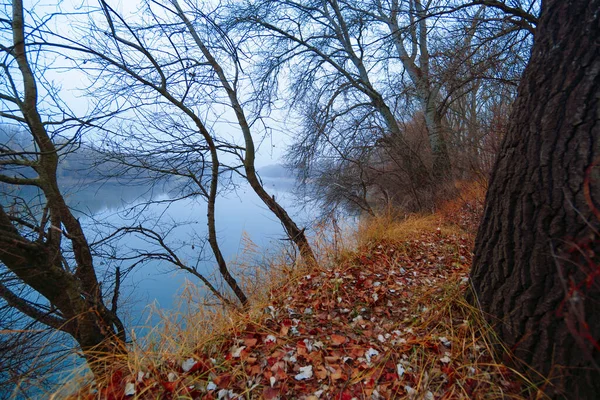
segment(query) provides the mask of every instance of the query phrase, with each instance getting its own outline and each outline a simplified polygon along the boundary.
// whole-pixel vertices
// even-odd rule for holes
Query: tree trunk
[[[52,328],[68,333],[77,341],[90,368],[97,378],[101,378],[112,356],[124,354],[125,332],[117,332],[115,326],[123,327],[118,318],[109,311],[102,302],[101,294],[91,289],[98,288],[98,283],[95,277],[79,277],[62,268],[60,250],[46,242],[31,241],[21,235],[11,222],[4,210],[0,205],[0,261],[27,285],[43,296],[60,311],[61,317],[54,317],[50,314],[37,310],[24,299],[20,298],[3,286],[0,295],[8,304],[34,319],[47,325]]]
[[[443,134],[442,117],[437,110],[435,102],[428,100],[424,106],[424,114],[432,156],[432,176],[437,183],[442,183],[451,181],[452,177],[452,168],[445,138]]]
[[[199,36],[194,26],[184,13],[177,0],[170,0],[176,10],[178,17],[183,21],[195,42],[217,75],[223,88],[226,92],[244,138],[245,143],[244,166],[247,180],[255,192],[263,202],[276,216],[283,226],[289,238],[297,247],[304,261],[310,265],[316,265],[316,258],[303,229],[300,229],[284,208],[276,202],[275,197],[268,194],[256,174],[255,167],[255,147],[251,129],[242,106],[238,98],[237,88],[230,83],[222,67]],[[247,305],[247,300],[240,297],[238,291],[234,289],[244,306]]]
[[[496,164],[487,196],[483,219],[476,239],[474,264],[471,274],[473,290],[468,297],[471,302],[480,306],[500,338],[517,357],[544,375],[549,375],[554,387],[545,387],[550,396],[592,400],[600,393],[600,234],[600,126],[600,19],[600,0],[549,0],[544,3],[530,62],[524,73],[509,128]],[[539,376],[530,375],[539,382]]]
[[[46,200],[49,226],[43,220],[34,232],[24,233],[8,212],[0,204],[0,262],[25,285],[33,289],[47,300],[52,311],[38,307],[28,299],[12,292],[9,287],[2,285],[0,296],[11,306],[33,319],[71,335],[80,346],[91,369],[98,379],[102,377],[106,365],[113,355],[125,352],[124,344],[125,336],[123,325],[115,313],[105,306],[93,262],[91,250],[81,225],[67,205],[57,183],[58,152],[38,110],[38,92],[36,79],[28,58],[23,5],[23,0],[12,0],[12,22],[13,46],[10,53],[19,68],[22,87],[21,98],[16,101],[24,123],[27,127],[38,149],[36,160],[29,165],[37,174],[36,178],[21,181],[26,185],[33,185],[41,189]],[[65,254],[71,253],[75,265],[67,265]],[[14,177],[10,183],[19,184],[20,178]],[[19,81],[10,77],[10,82]]]

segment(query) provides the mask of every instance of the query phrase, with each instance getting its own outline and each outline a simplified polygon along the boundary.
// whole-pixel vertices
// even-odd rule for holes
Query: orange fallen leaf
[[[326,362],[330,364],[335,363],[338,361],[339,361],[340,357],[338,356],[325,356],[324,358]]]
[[[222,388],[224,388],[228,387],[230,382],[232,378],[231,374],[228,373],[224,373],[224,374],[217,376],[213,378],[213,382],[217,385]]]
[[[306,356],[308,353],[307,347],[305,342],[303,341],[299,341],[297,344],[297,354],[300,356]]]
[[[177,385],[177,382],[173,382],[163,381],[159,383],[163,386],[163,387],[165,391],[169,393],[173,393]]]
[[[327,370],[322,366],[317,366],[314,370],[314,374],[317,378],[318,380],[322,380],[326,378],[327,376]]]
[[[330,376],[333,381],[341,379],[344,377],[343,371],[341,367],[331,367],[330,370],[332,370]]]
[[[255,364],[250,367],[246,369],[249,375],[253,376],[256,375],[260,374],[262,371],[261,365]]]
[[[263,399],[268,400],[272,400],[278,398],[280,392],[278,388],[274,388],[268,386],[263,389]]]
[[[331,335],[331,340],[333,344],[333,345],[337,346],[343,344],[347,341],[347,337],[335,334],[333,334]]]
[[[253,364],[257,362],[257,358],[255,357],[250,356],[245,359],[245,361],[249,364]]]

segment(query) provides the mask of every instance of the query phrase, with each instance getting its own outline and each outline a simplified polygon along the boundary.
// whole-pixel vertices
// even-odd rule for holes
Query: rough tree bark
[[[557,398],[592,399],[600,392],[600,168],[600,0],[546,0],[543,5],[531,58],[522,79],[509,128],[490,183],[483,219],[476,239],[474,265],[471,274],[473,290],[468,299],[483,310],[500,338],[517,357],[544,375],[550,375],[553,386],[545,388],[549,395]]]

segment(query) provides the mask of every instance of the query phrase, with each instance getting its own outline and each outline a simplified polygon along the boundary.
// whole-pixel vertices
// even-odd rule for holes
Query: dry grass
[[[290,264],[288,249],[283,249],[277,254],[270,254],[266,259],[248,236],[243,233],[240,254],[230,265],[240,279],[240,285],[248,296],[250,307],[242,312],[218,305],[214,298],[191,283],[187,283],[173,310],[167,311],[152,307],[147,316],[147,321],[159,319],[160,323],[137,328],[148,333],[139,338],[131,329],[127,357],[109,355],[114,364],[114,370],[108,371],[103,382],[95,382],[87,366],[75,367],[64,379],[64,383],[58,391],[48,395],[53,399],[120,399],[122,390],[112,388],[116,385],[122,387],[124,382],[134,382],[140,377],[140,373],[157,375],[169,380],[169,374],[181,361],[190,359],[190,355],[200,352],[217,357],[223,346],[241,326],[261,324],[265,317],[265,311],[272,302],[273,291],[292,286],[310,272],[303,264]],[[329,260],[342,249],[342,240],[332,244],[325,227],[320,227],[313,238],[314,248],[320,260]],[[185,387],[193,386],[197,381],[206,382],[206,377],[199,376],[186,380],[183,391],[179,393],[178,387],[174,387],[172,395],[186,395]],[[135,394],[143,398],[153,388],[153,383]]]
[[[118,399],[122,397],[125,385],[135,383],[136,398],[216,398],[219,390],[224,399],[234,393],[241,398],[320,398],[501,399],[545,398],[535,384],[495,358],[494,351],[499,345],[480,313],[464,300],[474,234],[473,227],[483,203],[480,189],[464,185],[459,198],[442,206],[436,215],[412,216],[400,221],[391,213],[362,222],[353,236],[346,236],[345,243],[355,243],[357,249],[351,250],[322,238],[317,246],[322,266],[311,269],[286,264],[284,257],[269,260],[268,267],[253,267],[251,263],[238,263],[238,269],[253,278],[243,281],[253,305],[244,313],[218,307],[196,307],[200,295],[190,286],[185,292],[180,313],[161,314],[161,323],[146,338],[134,340],[128,358],[119,361],[98,390],[76,374],[53,398],[86,398]],[[294,379],[301,365],[312,365],[316,375],[305,382]],[[182,363],[192,358],[195,363],[191,372],[182,371]],[[308,342],[324,344],[310,351],[303,347]],[[370,361],[366,349],[378,349],[378,355]],[[244,245],[249,253],[256,250],[250,241]],[[340,337],[346,341],[340,345],[333,339]],[[277,338],[273,344],[264,339]]]
[[[418,294],[409,313],[414,316],[410,328],[416,338],[413,347],[419,349],[405,357],[405,365],[414,366],[420,371],[419,378],[414,388],[418,393],[439,393],[445,385],[450,387],[442,398],[460,398],[465,399],[478,398],[517,399],[546,398],[536,385],[514,369],[499,361],[494,355],[501,344],[496,340],[495,335],[478,310],[464,300],[464,291],[466,284],[461,276],[455,276],[452,280]],[[439,342],[450,343],[450,346],[439,346]],[[443,350],[430,351],[435,346]]]
[[[437,232],[439,228],[444,235],[458,233],[460,228],[454,225],[444,224],[439,215],[411,215],[399,222],[396,216],[393,213],[389,212],[382,215],[364,220],[360,224],[356,233],[358,245],[365,245],[369,243],[399,243],[419,237],[423,234]]]

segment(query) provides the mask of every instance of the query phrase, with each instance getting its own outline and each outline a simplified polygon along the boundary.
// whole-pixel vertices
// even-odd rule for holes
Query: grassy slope
[[[275,280],[263,290],[254,289],[256,307],[246,314],[207,312],[188,320],[184,329],[177,323],[167,326],[165,333],[144,349],[137,349],[127,361],[109,375],[101,390],[82,389],[73,398],[121,399],[127,392],[144,399],[179,398],[316,399],[364,399],[411,398],[415,399],[530,398],[540,396],[534,387],[492,356],[493,340],[481,318],[463,299],[471,257],[475,230],[482,201],[481,192],[465,189],[461,198],[445,205],[438,213],[428,216],[414,216],[400,222],[388,217],[371,220],[361,225],[356,234],[357,248],[339,253],[324,266],[310,270],[274,269],[269,279]]]

